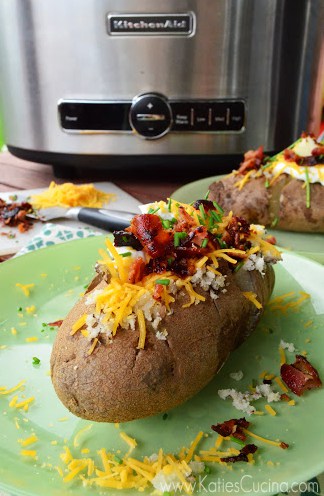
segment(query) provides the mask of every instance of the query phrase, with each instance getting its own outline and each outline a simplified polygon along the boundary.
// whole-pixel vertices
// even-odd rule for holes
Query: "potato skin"
[[[271,227],[271,223],[276,220],[275,228],[285,230],[301,232],[324,232],[324,187],[318,183],[310,184],[310,207],[306,208],[306,191],[303,187],[304,183],[285,174],[281,174],[269,188],[265,188],[265,177],[250,179],[240,191],[234,184],[238,181],[238,176],[229,176],[210,185],[210,199],[218,202],[226,212],[232,210],[234,215],[242,216],[250,223],[256,223]]]
[[[254,330],[262,312],[242,295],[242,291],[254,291],[263,305],[267,301],[272,291],[274,282],[274,270],[269,265],[264,278],[256,271],[250,272],[240,270],[236,275],[227,269],[227,280],[229,284],[225,293],[219,292],[219,299],[212,300],[207,292],[198,291],[206,297],[206,301],[183,310],[182,305],[188,301],[187,293],[179,292],[173,305],[174,313],[164,318],[160,325],[162,329],[167,329],[168,335],[166,341],[158,340],[155,335],[156,332],[147,321],[147,336],[144,350],[136,350],[139,334],[138,330],[118,330],[110,345],[102,335],[99,343],[92,354],[88,355],[90,343],[80,332],[71,337],[70,333],[72,324],[91,307],[85,307],[85,296],[77,303],[68,315],[60,328],[52,350],[51,363],[51,376],[56,393],[67,408],[76,415],[89,420],[104,422],[124,422],[164,412],[182,403],[200,391],[214,376],[223,364],[232,350],[242,342]],[[92,290],[103,288],[107,283],[102,281]]]

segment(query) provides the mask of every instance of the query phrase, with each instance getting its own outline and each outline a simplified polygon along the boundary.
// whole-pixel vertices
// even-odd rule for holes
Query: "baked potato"
[[[273,263],[280,258],[279,252],[262,238],[262,232],[231,215],[226,216],[211,201],[201,200],[192,205],[159,202],[145,208],[148,212],[135,217],[128,230],[115,233],[115,246],[107,239],[107,246],[112,259],[103,250],[97,266],[97,275],[89,286],[86,293],[74,306],[61,325],[53,347],[51,359],[51,377],[58,397],[72,413],[86,419],[103,422],[124,422],[164,412],[182,403],[200,391],[216,374],[232,351],[253,332],[272,291],[274,283]]]
[[[283,152],[270,159],[264,156],[262,146],[257,150],[247,152],[239,169],[223,179],[210,185],[210,199],[217,201],[227,212],[231,211],[235,214],[243,217],[250,222],[278,229],[305,232],[324,232],[324,146],[308,135],[303,135],[303,137]]]

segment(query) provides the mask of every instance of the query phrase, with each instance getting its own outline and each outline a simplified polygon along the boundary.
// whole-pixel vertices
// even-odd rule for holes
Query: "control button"
[[[131,105],[129,102],[86,102],[75,102],[63,101],[59,103],[58,108],[61,125],[64,130],[71,131],[131,131],[129,123],[128,116]]]
[[[244,103],[242,102],[231,102],[229,103],[230,113],[230,119],[229,128],[234,131],[238,131],[242,129],[244,126],[245,116],[244,107]]]
[[[209,113],[209,107],[208,103],[197,103],[194,105],[193,126],[193,130],[198,131],[207,131],[208,129]]]
[[[172,111],[170,106],[165,97],[155,94],[143,94],[134,99],[130,110],[129,117],[130,124],[134,131],[135,131],[140,135],[148,139],[155,139],[161,137],[169,131],[172,123]]]

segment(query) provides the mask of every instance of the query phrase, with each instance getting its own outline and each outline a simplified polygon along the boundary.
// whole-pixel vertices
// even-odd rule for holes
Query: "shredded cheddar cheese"
[[[34,434],[33,434],[28,437],[29,438],[22,439],[18,439],[18,443],[23,447],[30,446],[28,445],[33,444],[37,442],[38,441],[38,437]]]
[[[101,208],[104,204],[108,204],[116,198],[114,194],[104,192],[95,188],[93,184],[76,185],[72,183],[57,184],[53,181],[49,184],[49,188],[40,194],[32,195],[31,202],[34,208],[40,209],[58,206],[61,207],[84,207]]]
[[[30,295],[30,290],[34,288],[35,286],[35,284],[34,283],[26,284],[16,283],[16,287],[20,288],[26,297],[29,297]]]
[[[243,296],[250,301],[255,305],[257,309],[261,309],[262,308],[262,304],[257,300],[257,296],[256,293],[250,292],[242,292]]]
[[[265,410],[272,416],[276,416],[277,414],[277,413],[271,406],[267,404],[266,406],[265,404]]]

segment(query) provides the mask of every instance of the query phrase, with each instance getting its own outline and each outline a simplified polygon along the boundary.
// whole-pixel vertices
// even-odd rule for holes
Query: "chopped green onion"
[[[123,242],[127,243],[128,241],[128,240],[127,236],[123,235],[122,238]]]
[[[185,232],[175,232],[174,237],[174,246],[176,247],[180,246],[180,240],[185,238],[186,236],[187,238],[187,233]]]
[[[211,211],[210,213],[213,218],[216,222],[221,222],[222,219],[221,216],[214,211]]]
[[[211,470],[209,466],[205,466],[204,471],[206,474],[210,474],[211,472]]]
[[[226,241],[225,243],[222,239],[219,239],[219,243],[221,248],[224,249],[228,248],[227,247]]]
[[[155,284],[159,284],[164,285],[166,286],[170,284],[170,280],[166,278],[164,279],[157,279],[155,282]]]
[[[204,221],[206,218],[206,214],[204,208],[202,204],[200,204],[199,207],[200,212],[203,219]]]
[[[310,208],[310,185],[309,174],[308,167],[305,167],[305,171],[306,185],[306,208]]]
[[[23,311],[22,307],[18,307],[17,310],[18,312],[22,312]]]
[[[240,262],[235,266],[234,271],[234,272],[238,272],[243,265],[245,263],[242,261]]]
[[[163,228],[168,229],[170,229],[172,226],[172,222],[171,224],[170,220],[166,219],[162,219],[162,224]]]
[[[167,262],[169,266],[174,262],[175,258],[173,257],[171,257],[167,259]]]
[[[122,464],[122,462],[123,462],[121,458],[116,455],[115,454],[114,459],[118,464]]]
[[[172,199],[170,198],[169,197],[167,206],[169,211],[171,211],[171,207]]]
[[[198,215],[197,216],[197,217],[199,221],[199,222],[202,226],[204,223],[204,221],[202,217]]]
[[[47,327],[47,323],[42,323],[42,327]]]
[[[252,379],[252,386],[254,389],[257,385],[257,381],[254,379]]]
[[[216,209],[217,210],[223,214],[224,212],[223,208],[215,201],[213,201],[213,204]]]
[[[208,238],[206,238],[202,241],[201,246],[202,248],[206,248],[208,244]]]
[[[214,220],[212,216],[209,217],[208,225],[208,229],[212,229],[214,226]]]
[[[88,285],[89,284],[86,284],[82,287],[85,289],[87,289]]]
[[[125,253],[120,253],[120,256],[124,257],[128,257],[132,255],[132,253],[130,252],[123,252]]]
[[[40,364],[40,359],[37,357],[33,357],[32,363],[34,364],[32,365],[36,365]]]
[[[165,412],[162,417],[163,420],[166,420],[168,416],[167,412],[166,414]]]
[[[269,188],[270,184],[268,179],[266,179],[265,183],[265,187],[268,188]]]
[[[154,209],[151,207],[148,211],[149,214],[155,214],[160,208],[161,207],[156,207],[158,208]]]
[[[271,227],[275,227],[278,223],[279,222],[279,218],[277,217],[275,217],[272,222],[271,225]]]
[[[163,496],[171,496],[171,492],[167,491],[164,491],[162,495]]]
[[[210,193],[210,190],[208,190],[204,198],[205,200],[209,200],[208,199]]]
[[[233,436],[230,436],[230,440],[234,442],[243,446],[245,446],[245,444],[242,440],[237,438]]]

